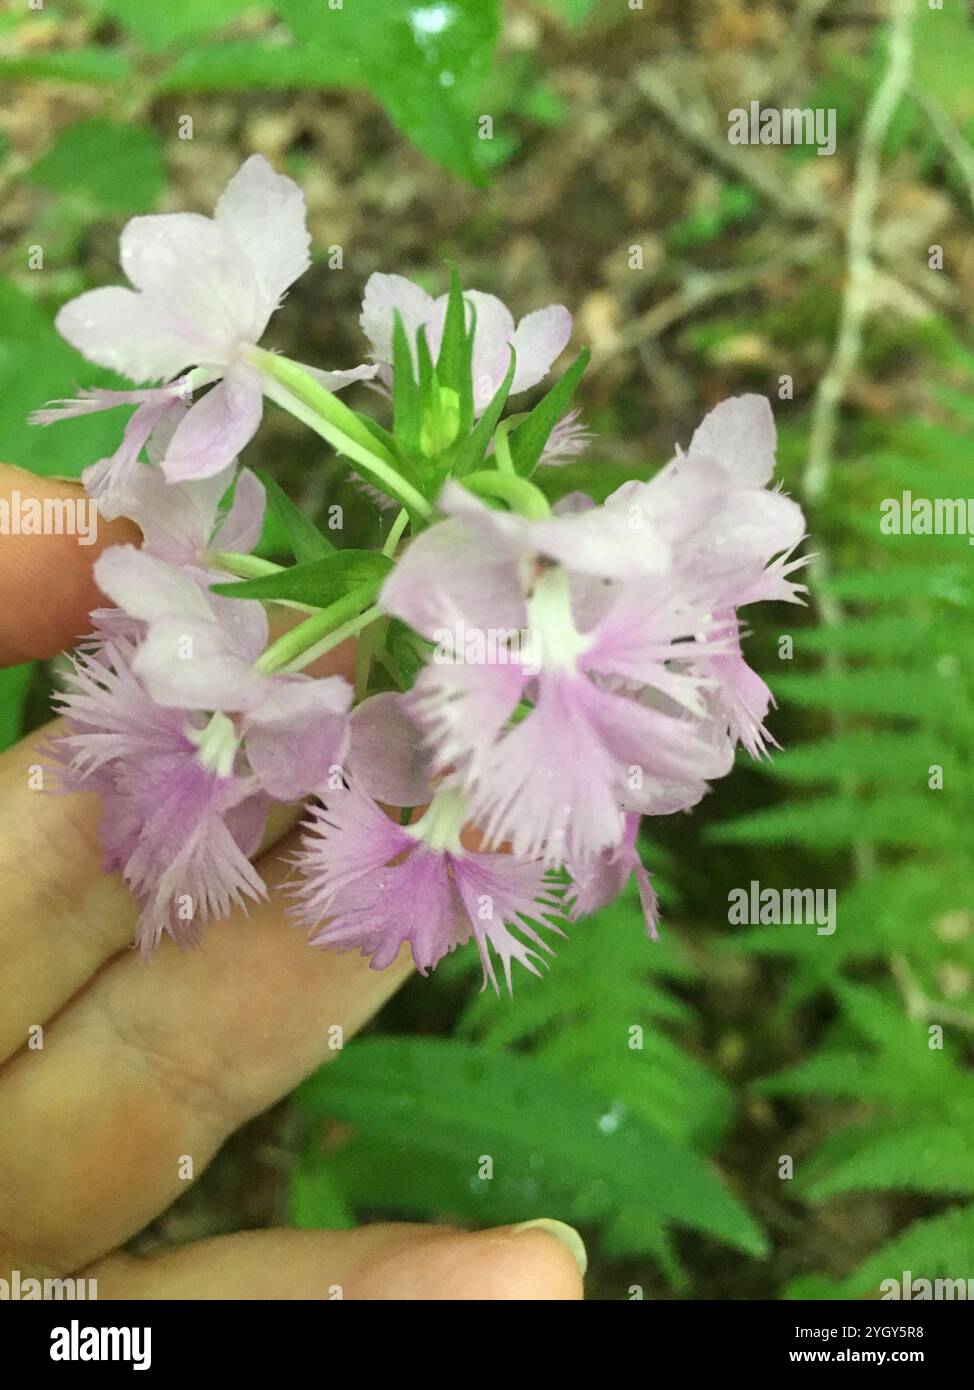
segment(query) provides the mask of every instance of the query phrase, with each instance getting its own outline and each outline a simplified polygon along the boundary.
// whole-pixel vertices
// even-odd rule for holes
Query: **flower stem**
[[[463,485],[478,495],[496,498],[506,502],[512,510],[530,520],[541,520],[550,516],[550,506],[542,491],[529,481],[514,474],[495,470],[482,470],[467,475],[463,480]]]
[[[380,586],[380,581],[373,581],[353,589],[330,605],[318,611],[270,645],[256,663],[257,669],[267,674],[283,669],[299,669],[336,643],[323,646],[338,630],[362,616],[362,609],[374,599]],[[296,668],[293,664],[300,660],[300,666]]]
[[[264,392],[272,400],[322,437],[339,453],[349,458],[367,472],[383,489],[425,520],[433,516],[432,506],[413,485],[399,472],[395,458],[354,413],[298,365],[287,359],[258,348],[249,348],[247,357],[261,373]]]
[[[409,509],[403,508],[398,515],[391,528],[382,550],[383,555],[389,558],[394,556],[399,542],[409,522]]]
[[[376,621],[387,616],[381,606],[375,605],[337,628],[312,647],[307,649],[300,657],[288,665],[287,671],[299,671]]]
[[[494,436],[494,451],[498,470],[507,475],[516,476],[516,471],[514,465],[508,440],[508,434],[520,417],[510,417],[499,425]]]
[[[218,552],[209,554],[209,559],[221,569],[241,579],[262,578],[282,571],[285,567],[271,561],[252,555],[234,552]]]

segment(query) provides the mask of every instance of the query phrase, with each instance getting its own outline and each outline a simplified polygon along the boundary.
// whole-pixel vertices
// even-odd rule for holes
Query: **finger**
[[[583,1297],[584,1247],[572,1228],[553,1222],[535,1226],[469,1233],[438,1227],[406,1225],[378,1225],[342,1232],[270,1231],[218,1237],[144,1260],[124,1255],[113,1256],[85,1271],[85,1277],[97,1279],[99,1299],[418,1300],[577,1300]]]
[[[54,795],[50,793],[51,773],[41,746],[58,732],[56,722],[0,756],[0,999],[6,1001],[0,1013],[0,1064],[26,1043],[30,1027],[46,1023],[107,960],[131,944],[138,911],[119,874],[103,873],[98,830],[101,803],[95,794]],[[315,675],[350,675],[354,669],[354,645],[344,644],[310,668]],[[263,848],[273,845],[301,813],[298,807],[274,807]]]
[[[91,566],[107,545],[138,541],[138,531],[129,521],[104,522],[79,485],[36,476],[9,464],[0,464],[0,514],[9,520],[0,535],[0,666],[15,665],[34,658],[48,658],[67,648],[90,630],[89,611],[105,602],[94,583]],[[43,509],[47,503],[47,534],[22,534],[31,506]],[[90,524],[92,543],[82,543]],[[49,533],[57,524],[62,527],[62,534]]]
[[[0,756],[0,996],[5,1002],[0,1014],[0,1060],[5,1059],[26,1043],[30,1027],[44,1024],[91,976],[103,962],[131,941],[137,909],[118,875],[102,873],[98,833],[99,805],[96,796],[44,794],[50,771],[43,768],[37,739],[31,738]]]
[[[302,931],[284,921],[278,894],[267,903],[209,929],[199,950],[181,951],[168,939],[148,964],[131,951],[115,959],[49,1024],[41,1050],[20,1050],[0,1076],[0,1249],[28,1264],[58,1271],[78,1267],[122,1243],[171,1202],[205,1166],[230,1132],[286,1094],[319,1063],[335,1055],[336,1038],[349,1036],[365,1022],[411,970],[407,953],[385,971],[372,971],[363,957],[312,950]],[[257,864],[269,886],[279,885],[289,871],[273,851]],[[287,853],[296,843],[292,833],[280,846]]]

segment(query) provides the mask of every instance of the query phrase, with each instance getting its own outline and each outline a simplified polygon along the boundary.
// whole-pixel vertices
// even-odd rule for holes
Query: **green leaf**
[[[22,731],[24,707],[34,668],[34,663],[28,663],[0,670],[0,752],[17,741]]]
[[[82,195],[98,210],[106,213],[149,212],[156,203],[164,187],[164,170],[161,146],[154,132],[139,124],[97,117],[68,126],[60,133],[51,147],[30,169],[28,176],[32,181],[53,189],[63,196]]]
[[[296,1164],[290,1175],[288,1202],[289,1225],[300,1229],[319,1230],[351,1229],[356,1223],[332,1168],[321,1160],[313,1161],[306,1159]]]
[[[541,0],[544,7],[555,12],[564,18],[569,25],[576,26],[582,25],[594,9],[597,0]]]
[[[885,602],[929,598],[942,600],[960,608],[974,608],[974,587],[967,567],[962,564],[932,566],[900,563],[894,567],[875,571],[851,571],[830,577],[825,587],[829,593],[840,599],[863,602]]]
[[[353,86],[360,81],[360,69],[353,56],[334,49],[325,50],[311,45],[284,45],[254,41],[239,41],[214,44],[182,53],[156,83],[156,90],[162,92],[177,91],[264,90],[334,88]]]
[[[118,21],[151,52],[158,52],[193,37],[225,26],[245,11],[255,9],[255,0],[167,0],[161,4],[154,0],[88,0],[89,6],[98,13]]]
[[[392,655],[403,689],[411,689],[423,664],[420,652],[424,641],[398,620],[394,619],[390,624],[388,645]]]
[[[884,784],[920,788],[927,785],[929,767],[933,764],[950,764],[955,756],[936,732],[896,733],[877,728],[789,746],[771,759],[753,763],[753,770],[782,781],[800,784],[825,782],[836,783],[851,775],[878,781]]]
[[[851,1275],[838,1286],[837,1297],[849,1298],[879,1294],[884,1280],[894,1279],[900,1285],[903,1271],[910,1271],[914,1280],[942,1277],[951,1281],[974,1279],[974,1203],[954,1208],[934,1217],[916,1221],[876,1251]]]
[[[802,631],[799,641],[803,651],[836,652],[864,658],[872,656],[889,659],[932,651],[952,653],[956,639],[955,629],[946,623],[936,624],[932,622],[918,623],[915,617],[900,613],[894,614],[880,613],[865,617],[848,619],[833,626],[823,626]]]
[[[868,801],[847,795],[820,798],[799,803],[785,804],[770,810],[755,812],[709,828],[704,837],[713,843],[779,845],[801,843],[824,851],[846,847],[862,839],[881,845],[937,849],[951,845],[961,846],[965,843],[963,827],[959,826],[949,810],[936,802],[937,793],[878,795]]]
[[[74,396],[77,385],[123,386],[119,379],[89,364],[53,330],[52,315],[38,306],[10,282],[0,279],[0,458],[40,474],[76,477],[88,465],[114,452],[122,438],[125,411],[106,411],[44,427],[28,425],[27,415],[53,398]]]
[[[47,80],[97,85],[118,82],[131,74],[131,63],[126,55],[108,49],[92,47],[70,51],[26,54],[13,57],[0,57],[0,79],[19,80]]]
[[[835,675],[828,673],[782,675],[775,678],[775,692],[780,702],[874,717],[881,715],[913,718],[922,710],[928,718],[949,717],[956,712],[959,695],[958,682],[943,674],[866,668]]]
[[[458,477],[477,469],[485,457],[491,440],[509,395],[517,364],[516,353],[512,346],[510,350],[510,362],[503,381],[472,432],[462,444],[456,455],[452,471]]]
[[[275,480],[267,472],[260,471],[258,475],[265,488],[271,508],[285,530],[295,558],[299,562],[312,562],[335,552],[335,546],[319,530],[311,520],[294,503]]]
[[[963,1194],[974,1194],[974,1167],[972,1163],[970,1134],[963,1129],[946,1128],[941,1120],[935,1123],[915,1123],[866,1140],[855,1134],[855,1150],[825,1175],[803,1185],[803,1190],[816,1202],[850,1191],[902,1191]]]
[[[297,38],[325,50],[352,55],[358,64],[363,82],[384,106],[399,128],[428,156],[473,184],[485,183],[483,168],[488,163],[479,134],[479,94],[490,65],[499,30],[499,4],[494,0],[385,0],[380,4],[347,3],[342,9],[331,9],[325,0],[277,0],[276,8]]]
[[[472,422],[472,351],[475,328],[467,328],[467,305],[457,269],[453,267],[451,271],[449,294],[440,349],[436,364],[436,378],[439,385],[456,392],[460,399],[461,407],[460,430],[466,433]]]
[[[306,562],[263,578],[210,586],[215,593],[238,599],[283,600],[323,608],[343,597],[352,590],[373,583],[378,584],[393,567],[391,560],[377,552],[350,549],[338,551],[319,559]]]
[[[593,1215],[623,1205],[706,1233],[758,1256],[766,1250],[766,1241],[751,1217],[698,1157],[599,1093],[526,1057],[506,1053],[490,1055],[469,1044],[451,1040],[382,1037],[360,1040],[335,1063],[316,1074],[298,1090],[298,1099],[308,1110],[346,1120],[374,1145],[387,1144],[390,1164],[400,1147],[423,1135],[423,1145],[438,1153],[457,1178],[475,1179],[479,1154],[490,1151],[497,1171],[539,1181],[583,1202]]]
[[[974,115],[974,90],[971,83],[971,73],[974,68],[974,25],[962,0],[948,0],[943,8],[935,9],[923,4],[913,22],[914,31],[913,79],[920,88],[940,103],[961,123]]]
[[[394,312],[393,341],[393,402],[395,439],[409,458],[416,458],[420,449],[421,427],[421,404],[419,387],[414,375],[413,357],[400,312],[397,308]]]
[[[421,326],[417,333],[416,340],[420,395],[423,400],[429,399],[435,377],[435,373],[426,333],[425,326]]]
[[[517,472],[523,476],[530,476],[539,461],[552,430],[568,409],[576,387],[590,360],[589,350],[584,348],[569,369],[535,407],[513,433],[510,440],[512,457]]]

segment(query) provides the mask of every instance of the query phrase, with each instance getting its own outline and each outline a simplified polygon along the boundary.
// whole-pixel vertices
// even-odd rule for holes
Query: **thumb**
[[[270,1230],[213,1238],[143,1260],[126,1254],[110,1256],[84,1271],[84,1277],[97,1279],[99,1299],[415,1300],[570,1301],[583,1298],[584,1245],[574,1229],[554,1220],[470,1233],[444,1227],[403,1224],[378,1224],[347,1231]]]

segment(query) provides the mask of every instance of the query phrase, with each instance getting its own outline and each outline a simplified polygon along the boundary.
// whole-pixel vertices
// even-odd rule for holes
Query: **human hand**
[[[410,972],[408,957],[376,972],[359,956],[310,951],[302,933],[286,923],[276,891],[286,874],[289,833],[258,864],[271,898],[209,931],[200,950],[181,951],[167,938],[148,964],[130,949],[136,907],[122,882],[100,870],[97,796],[44,794],[29,773],[43,762],[36,734],[0,757],[0,1231],[0,1278],[78,1274],[97,1280],[101,1298],[326,1298],[393,1299],[578,1299],[583,1287],[568,1228],[508,1228],[470,1234],[440,1227],[395,1224],[339,1232],[261,1231],[211,1239],[143,1260],[118,1248],[181,1194],[180,1160],[189,1155],[197,1177],[233,1130],[283,1096],[329,1056],[329,1029],[338,1024],[347,1038],[366,1022]],[[125,522],[100,526],[99,545],[80,547],[72,535],[0,537],[0,666],[55,654],[88,631],[87,614],[100,600],[89,570],[102,547],[136,538]],[[74,497],[81,490],[0,466],[0,496]]]

